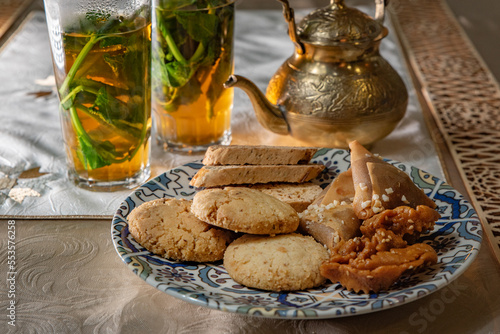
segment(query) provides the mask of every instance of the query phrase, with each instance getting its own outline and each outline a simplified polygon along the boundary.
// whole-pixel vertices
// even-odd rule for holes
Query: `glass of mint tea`
[[[109,191],[133,188],[143,183],[150,175],[151,91],[150,81],[151,47],[151,0],[123,0],[117,1],[95,0],[44,0],[45,10],[49,33],[54,71],[59,98],[59,106],[63,136],[68,162],[68,177],[77,185],[88,190]]]
[[[233,72],[233,43],[235,0],[153,0],[152,55],[152,108],[154,116],[154,131],[157,141],[166,151],[181,152],[198,152],[206,150],[208,146],[215,144],[229,144],[231,140],[230,118],[233,105],[233,88],[224,89],[223,84]]]

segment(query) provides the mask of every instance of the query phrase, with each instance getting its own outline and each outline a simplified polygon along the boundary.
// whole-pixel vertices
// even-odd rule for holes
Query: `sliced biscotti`
[[[308,164],[306,165],[248,165],[238,166],[234,165],[228,166],[205,166],[200,169],[190,181],[190,185],[196,187],[214,187],[230,185],[252,184],[276,182],[303,183],[311,180],[318,176],[326,166],[317,164]]]
[[[208,148],[203,160],[203,165],[210,165],[214,166],[219,165],[284,165],[307,164],[318,150],[317,148],[305,147],[295,147],[273,146],[258,145],[254,146],[248,145],[215,145]]]
[[[304,183],[279,183],[261,184],[251,185],[250,187],[270,195],[291,206],[298,212],[302,212],[315,201],[318,196],[322,193],[323,189],[318,185],[310,182]]]

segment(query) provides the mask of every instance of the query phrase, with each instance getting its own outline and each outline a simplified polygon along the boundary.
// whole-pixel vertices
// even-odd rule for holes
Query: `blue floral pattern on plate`
[[[127,216],[136,207],[145,202],[159,198],[170,197],[192,199],[196,190],[189,185],[189,181],[202,166],[201,162],[197,161],[176,168],[156,177],[137,189],[120,205],[113,218],[111,229],[113,243],[118,254],[129,268],[149,284],[173,296],[195,304],[219,310],[263,317],[296,319],[313,318],[333,318],[373,312],[398,306],[426,296],[445,286],[462,274],[477,256],[482,239],[482,230],[479,218],[471,205],[455,190],[443,181],[419,169],[403,163],[386,160],[410,175],[412,179],[427,195],[435,200],[441,217],[432,231],[421,237],[421,241],[432,245],[438,254],[438,263],[412,275],[403,276],[387,291],[376,294],[357,294],[346,290],[339,284],[330,282],[318,288],[309,290],[277,293],[249,288],[240,285],[231,279],[224,268],[221,261],[213,263],[184,263],[166,259],[151,253],[135,241],[128,231]],[[347,151],[335,149],[320,149],[313,158],[313,162],[323,164],[328,168],[313,181],[325,188],[337,174],[348,169],[350,165],[350,156]]]

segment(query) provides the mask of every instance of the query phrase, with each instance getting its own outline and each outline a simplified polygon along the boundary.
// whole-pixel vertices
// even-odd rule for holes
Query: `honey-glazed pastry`
[[[435,221],[441,216],[434,210],[425,206],[418,206],[416,210],[408,207],[399,207],[393,210],[385,210],[364,221],[360,229],[363,236],[340,242],[332,251],[331,258],[321,265],[321,273],[333,282],[339,282],[347,289],[363,293],[377,292],[388,289],[403,273],[420,269],[421,267],[437,263],[437,254],[432,246],[422,243],[408,245],[408,241],[414,242],[421,234],[433,228]]]
[[[403,237],[403,239],[409,243],[413,243],[419,238],[421,234],[429,231],[433,229],[436,221],[441,217],[437,211],[429,207],[420,204],[416,209],[406,206],[401,206],[391,210],[386,210],[364,221],[360,228],[363,235],[370,237],[375,234],[377,230],[381,228],[392,231],[396,234]]]
[[[355,238],[343,243],[332,257],[321,265],[321,274],[333,282],[340,282],[346,289],[364,293],[377,292],[389,289],[391,285],[399,279],[404,272],[416,271],[422,267],[437,263],[437,254],[431,246],[423,243],[419,243],[407,246],[401,237],[396,235],[391,231],[379,229],[371,238],[367,237]]]

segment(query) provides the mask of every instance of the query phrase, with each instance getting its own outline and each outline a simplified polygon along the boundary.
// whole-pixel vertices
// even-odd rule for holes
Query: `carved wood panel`
[[[500,262],[500,90],[497,83],[463,31],[445,2],[441,0],[393,0],[390,7],[391,18],[397,31],[418,87],[421,87],[431,115],[440,131],[472,202],[482,219],[485,234],[489,240]],[[456,180],[448,180],[452,184]]]

